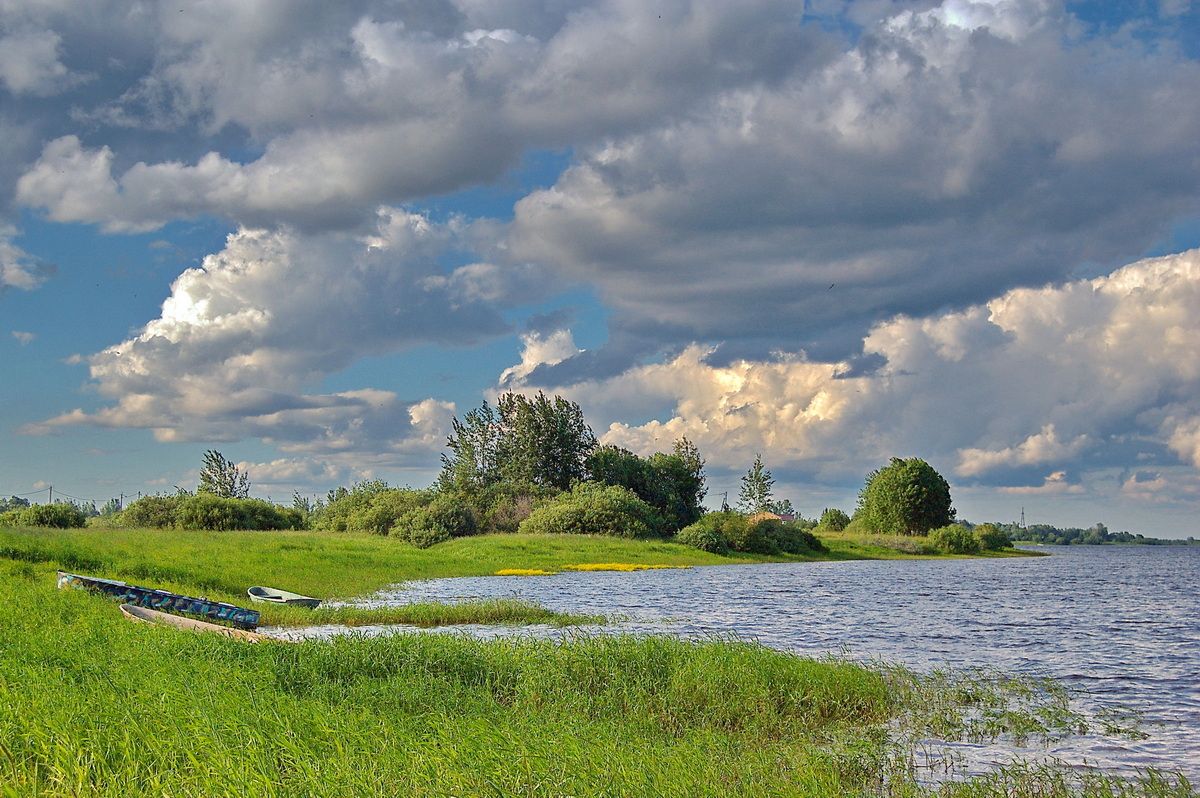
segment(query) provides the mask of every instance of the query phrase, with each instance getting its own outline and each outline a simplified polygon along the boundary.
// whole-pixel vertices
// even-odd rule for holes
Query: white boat
[[[251,586],[247,592],[252,601],[257,602],[282,604],[315,608],[320,605],[321,599],[311,597],[279,589],[260,586]]]

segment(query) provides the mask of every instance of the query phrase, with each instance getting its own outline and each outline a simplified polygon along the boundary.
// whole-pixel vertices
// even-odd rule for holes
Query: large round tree
[[[856,515],[871,530],[884,534],[921,534],[953,522],[955,515],[948,483],[937,471],[924,460],[917,458],[904,459],[893,457],[889,465],[870,473],[859,497]]]

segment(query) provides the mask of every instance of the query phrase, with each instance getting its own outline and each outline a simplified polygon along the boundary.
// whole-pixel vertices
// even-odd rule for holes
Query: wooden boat
[[[215,624],[130,604],[122,604],[120,608],[123,615],[128,619],[140,622],[163,625],[190,631],[215,633],[230,638],[250,642],[258,642],[279,640],[256,632]]]
[[[210,621],[220,621],[244,629],[254,629],[259,625],[260,615],[259,611],[247,609],[230,604],[132,585],[121,581],[98,578],[58,571],[57,584],[60,589],[70,587],[82,588],[110,596],[123,603],[145,608],[199,616]]]
[[[315,608],[320,605],[321,599],[306,596],[279,589],[260,586],[254,586],[249,588],[247,592],[252,601],[268,603],[274,603]]]

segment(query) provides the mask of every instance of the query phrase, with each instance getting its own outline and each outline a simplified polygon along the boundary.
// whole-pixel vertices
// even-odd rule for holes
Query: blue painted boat
[[[181,595],[161,590],[142,587],[119,581],[86,576],[58,571],[56,584],[60,589],[68,587],[81,588],[104,594],[118,600],[122,603],[156,610],[196,616],[209,620],[220,621],[242,629],[255,629],[259,624],[260,612],[221,602]]]

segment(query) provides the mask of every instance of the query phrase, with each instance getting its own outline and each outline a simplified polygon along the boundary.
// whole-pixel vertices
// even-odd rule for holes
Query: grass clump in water
[[[559,572],[540,569],[518,568],[507,568],[496,571],[494,575],[499,576],[543,576],[554,575]]]
[[[338,625],[353,627],[373,625],[407,625],[427,628],[451,625],[477,624],[490,625],[543,624],[561,627],[585,624],[604,624],[605,616],[563,613],[551,610],[534,603],[515,599],[489,599],[458,603],[413,603],[387,607],[323,606],[314,610],[282,606],[269,606],[263,609],[263,625],[297,627],[303,626]]]

